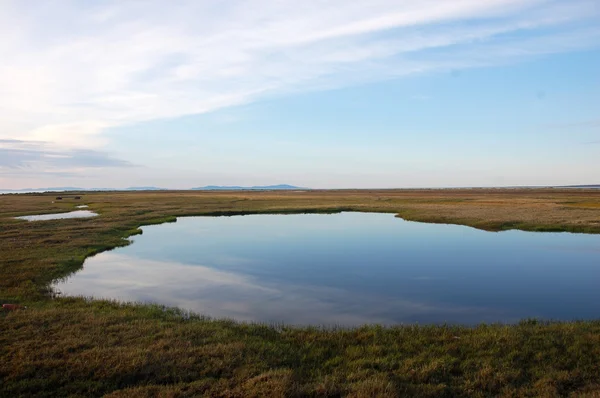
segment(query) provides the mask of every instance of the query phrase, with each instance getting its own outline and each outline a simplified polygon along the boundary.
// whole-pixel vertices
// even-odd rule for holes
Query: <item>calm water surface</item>
[[[389,214],[344,213],[332,215],[261,215],[226,217],[182,217],[176,223],[145,227],[143,235],[135,237],[132,245],[86,259],[83,270],[54,287],[68,295],[82,295],[131,301],[155,302],[171,306],[177,306],[214,317],[224,317],[247,321],[278,322],[293,324],[342,325],[415,323],[443,323],[514,322],[527,317],[568,320],[600,318],[600,236],[563,233],[531,233],[519,231],[492,233],[461,226],[406,222]]]
[[[87,210],[78,210],[64,213],[60,213],[39,215],[20,216],[14,218],[30,221],[41,221],[61,219],[82,218],[94,217],[98,215],[97,213]]]

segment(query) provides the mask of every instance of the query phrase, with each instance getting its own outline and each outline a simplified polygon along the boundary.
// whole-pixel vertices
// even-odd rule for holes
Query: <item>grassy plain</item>
[[[246,324],[184,316],[178,311],[155,306],[126,304],[70,298],[53,298],[48,283],[79,269],[86,257],[128,243],[123,238],[140,232],[143,225],[175,221],[177,216],[350,211],[390,212],[413,221],[461,224],[492,231],[511,229],[600,233],[600,190],[566,189],[468,189],[460,190],[414,190],[270,192],[110,192],[84,193],[81,202],[68,199],[56,202],[51,194],[0,195],[0,301],[28,305],[26,310],[0,313],[0,396],[40,395],[47,396],[148,396],[566,396],[600,396],[600,321],[553,323],[525,321],[517,325],[482,325],[474,328],[455,326],[407,326],[387,328],[371,326],[347,330],[327,330]],[[82,202],[101,215],[95,218],[32,222],[16,221],[12,216],[69,211]]]

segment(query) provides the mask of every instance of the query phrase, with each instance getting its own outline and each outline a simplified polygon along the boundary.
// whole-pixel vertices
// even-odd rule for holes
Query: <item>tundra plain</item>
[[[460,224],[490,231],[513,230],[600,233],[600,189],[541,189],[348,190],[328,191],[209,192],[187,191],[135,192],[84,192],[80,201],[69,198],[55,200],[56,194],[0,195],[0,302],[27,305],[26,309],[0,312],[0,396],[38,395],[49,396],[355,396],[595,396],[600,393],[600,321],[544,322],[529,319],[513,325],[445,326],[412,325],[392,327],[368,326],[346,329],[299,328],[282,325],[247,324],[209,318],[159,306],[86,299],[54,297],[49,283],[77,271],[88,256],[128,244],[126,237],[141,233],[140,226],[176,221],[176,217],[265,213],[327,213],[343,211],[387,212],[412,221]],[[99,217],[35,222],[13,219],[17,216],[71,211],[85,203]]]

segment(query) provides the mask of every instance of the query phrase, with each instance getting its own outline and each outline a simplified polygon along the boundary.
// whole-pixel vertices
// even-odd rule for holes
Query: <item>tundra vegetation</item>
[[[372,325],[349,329],[250,324],[214,319],[162,306],[54,296],[49,283],[79,270],[87,256],[128,244],[127,237],[141,232],[140,226],[174,221],[181,216],[357,211],[394,213],[407,220],[466,225],[491,231],[511,229],[600,233],[600,189],[455,189],[451,190],[356,190],[289,192],[217,192],[187,191],[82,193],[82,199],[56,201],[53,194],[0,195],[0,302],[24,306],[0,311],[0,396],[226,396],[355,396],[600,396],[600,320],[561,322],[526,320],[514,325],[402,325],[391,327]],[[15,216],[71,211],[84,202],[99,217],[35,222],[16,220]]]

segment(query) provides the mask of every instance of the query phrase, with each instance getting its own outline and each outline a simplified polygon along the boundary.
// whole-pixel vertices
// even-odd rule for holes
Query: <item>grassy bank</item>
[[[491,325],[472,328],[431,326],[384,328],[374,326],[348,330],[326,330],[249,325],[184,316],[177,311],[151,306],[119,304],[79,299],[50,299],[48,283],[79,269],[87,256],[128,243],[122,238],[141,232],[140,226],[173,221],[179,216],[266,213],[331,212],[345,210],[389,212],[409,220],[467,225],[493,231],[516,228],[534,231],[600,232],[600,190],[533,190],[323,191],[297,192],[175,192],[84,193],[82,201],[54,200],[55,195],[0,195],[0,301],[27,304],[28,310],[0,313],[0,396],[40,394],[50,396],[119,394],[131,396],[166,395],[262,396],[266,395],[361,396],[496,396],[600,394],[600,321],[569,323],[525,322],[516,326]],[[33,223],[14,220],[12,216],[67,211],[84,202],[100,217]]]

